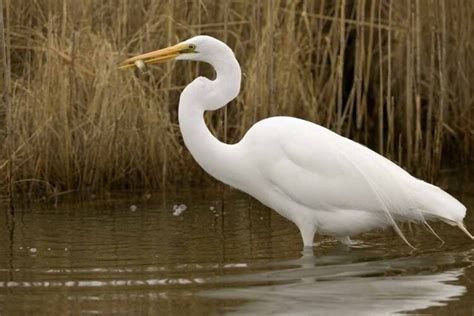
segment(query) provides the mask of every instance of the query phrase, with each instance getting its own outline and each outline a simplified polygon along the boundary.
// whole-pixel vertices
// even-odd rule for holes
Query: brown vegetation
[[[132,1],[100,0],[0,0],[3,5],[4,24],[0,23],[0,51],[3,65],[2,80],[0,177],[3,192],[10,190],[58,192],[70,190],[92,190],[143,187],[154,188],[175,183],[196,183],[206,179],[183,146],[177,122],[177,102],[181,89],[199,73],[212,74],[207,66],[180,62],[157,66],[145,76],[117,70],[116,64],[129,55],[163,47],[198,34],[209,34],[224,40],[234,49],[243,69],[244,77],[241,95],[226,109],[209,115],[209,124],[218,138],[236,143],[254,122],[272,115],[287,115],[301,117],[323,125],[365,144],[426,178],[434,175],[442,163],[457,165],[472,158],[474,134],[474,2],[470,0],[441,1],[423,0],[390,1],[350,0],[250,1],[238,0],[210,1],[138,0]]]

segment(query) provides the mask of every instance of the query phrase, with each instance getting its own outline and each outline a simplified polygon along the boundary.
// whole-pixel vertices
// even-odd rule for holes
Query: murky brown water
[[[170,314],[174,315],[201,314],[326,314],[382,314],[405,313],[445,315],[455,312],[459,315],[474,315],[474,244],[455,228],[442,224],[432,225],[447,242],[442,246],[437,239],[422,229],[405,227],[409,239],[419,249],[413,252],[391,231],[376,231],[355,238],[359,244],[350,250],[329,238],[318,236],[319,245],[312,251],[302,253],[299,234],[295,226],[247,196],[231,190],[221,190],[194,190],[175,193],[152,193],[150,199],[137,194],[116,194],[112,198],[69,201],[62,201],[57,208],[40,204],[18,207],[11,216],[5,211],[0,218],[0,315],[31,314],[61,315],[66,314]],[[470,212],[466,221],[467,227],[474,232],[474,178],[468,174],[450,174],[450,191],[469,207]],[[173,207],[184,203],[188,208],[181,213]]]

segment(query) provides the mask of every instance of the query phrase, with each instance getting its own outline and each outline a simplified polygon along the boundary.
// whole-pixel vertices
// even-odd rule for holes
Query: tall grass
[[[2,117],[2,150],[0,154],[0,179],[6,192],[9,183],[20,191],[57,193],[72,190],[93,190],[142,187],[155,188],[173,184],[197,184],[207,179],[183,147],[177,121],[177,102],[181,89],[198,74],[212,75],[210,68],[203,64],[172,63],[155,67],[151,73],[140,75],[116,70],[117,63],[129,55],[163,47],[198,34],[209,34],[224,40],[234,49],[243,69],[242,93],[227,108],[208,115],[208,123],[216,136],[229,142],[237,142],[254,122],[272,115],[287,115],[299,117],[321,124],[367,145],[425,178],[433,177],[442,165],[457,165],[472,159],[474,135],[474,58],[474,2],[467,0],[446,1],[418,0],[390,1],[350,0],[250,1],[170,0],[100,1],[78,0],[1,0],[4,5],[4,36],[0,36],[3,66],[2,86],[3,90]]]

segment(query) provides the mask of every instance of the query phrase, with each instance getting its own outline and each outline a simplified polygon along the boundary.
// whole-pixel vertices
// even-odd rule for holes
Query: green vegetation
[[[177,119],[177,104],[180,90],[199,73],[212,76],[211,68],[202,64],[177,62],[156,66],[148,74],[138,75],[131,71],[118,71],[116,64],[130,55],[160,48],[199,34],[208,34],[224,40],[234,49],[244,73],[241,95],[226,109],[209,115],[208,121],[214,133],[222,140],[236,143],[254,122],[272,115],[291,115],[311,120],[367,145],[425,178],[433,177],[442,165],[456,166],[474,157],[474,88],[474,2],[470,0],[442,1],[422,0],[392,1],[349,0],[251,1],[169,0],[101,1],[79,0],[0,0],[3,6],[0,41],[2,100],[0,118],[1,137],[0,172],[1,190],[5,195],[8,191],[57,193],[72,190],[94,190],[146,187],[156,188],[171,184],[197,184],[207,179],[182,144]]]

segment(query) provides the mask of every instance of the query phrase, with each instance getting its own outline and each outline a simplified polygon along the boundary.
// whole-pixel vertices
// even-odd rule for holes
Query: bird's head
[[[230,48],[222,42],[212,37],[204,35],[199,35],[172,46],[162,49],[135,56],[124,61],[119,66],[120,69],[124,69],[131,68],[136,66],[140,68],[145,65],[161,63],[173,60],[192,60],[208,62],[229,54],[233,54]]]

